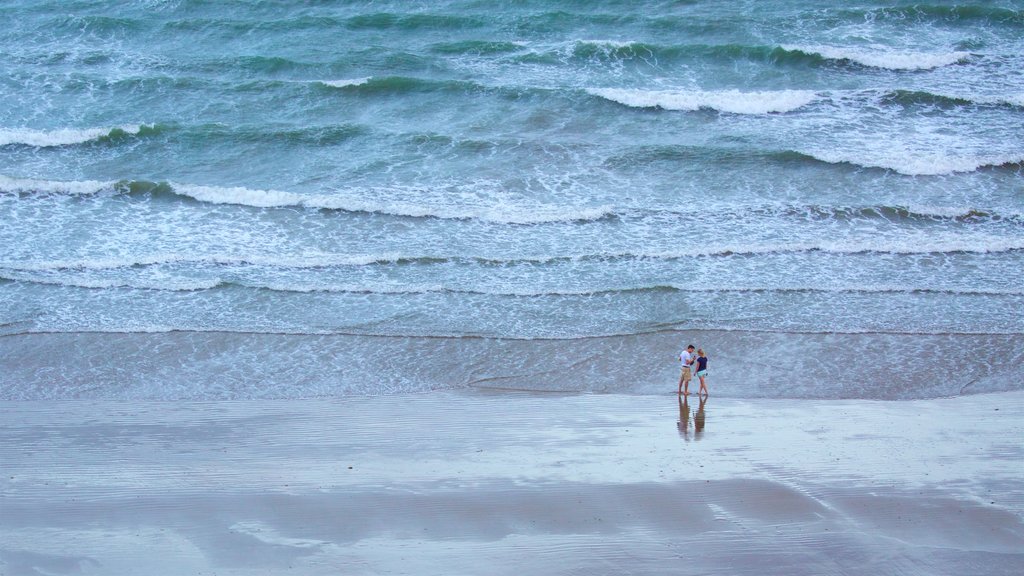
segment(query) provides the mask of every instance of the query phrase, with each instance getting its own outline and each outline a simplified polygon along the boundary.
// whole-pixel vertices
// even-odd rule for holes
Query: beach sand
[[[540,394],[470,390],[341,399],[196,402],[96,401],[0,401],[0,574],[314,574],[886,574],[1024,574],[1024,391],[915,401],[709,399],[700,415],[697,398],[689,399],[684,418],[676,395]]]

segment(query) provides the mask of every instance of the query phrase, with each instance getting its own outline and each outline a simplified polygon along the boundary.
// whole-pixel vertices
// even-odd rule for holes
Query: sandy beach
[[[257,400],[212,402],[8,401],[0,403],[0,573],[9,576],[48,574],[575,574],[1021,574],[1024,563],[1024,393],[1016,392],[916,401],[709,399],[703,406],[693,397],[682,411],[676,395],[535,394],[469,390],[323,400]]]

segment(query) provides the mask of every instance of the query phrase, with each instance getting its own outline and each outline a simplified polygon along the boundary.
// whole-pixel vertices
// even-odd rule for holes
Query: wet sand
[[[573,395],[464,391],[326,400],[257,400],[212,402],[78,401],[0,401],[0,573],[11,576],[45,574],[269,574],[516,574],[1021,574],[1024,566],[1024,391],[897,403],[865,400],[743,400],[710,398],[703,407],[691,396],[683,412],[675,395]]]

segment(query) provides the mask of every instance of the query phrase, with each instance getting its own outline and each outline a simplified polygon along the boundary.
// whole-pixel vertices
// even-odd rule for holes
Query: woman
[[[698,394],[708,395],[708,391],[706,386],[705,379],[707,372],[708,359],[703,349],[702,348],[697,350],[696,367],[696,375],[699,379],[700,385]]]

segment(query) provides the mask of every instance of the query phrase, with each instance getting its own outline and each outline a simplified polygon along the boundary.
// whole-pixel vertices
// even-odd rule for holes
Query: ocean
[[[27,1],[0,2],[0,260],[0,399],[247,399],[399,394],[471,387],[569,392],[674,393],[676,354],[689,341],[708,349],[713,394],[738,397],[911,399],[1024,388],[1024,2],[646,1],[387,2]]]

